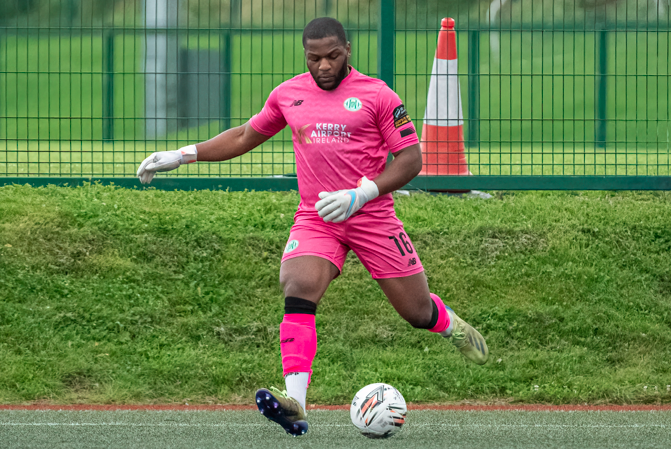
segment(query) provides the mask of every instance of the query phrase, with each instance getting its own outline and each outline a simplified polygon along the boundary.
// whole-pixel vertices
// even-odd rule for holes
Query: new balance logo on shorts
[[[294,341],[294,338],[288,338],[281,340],[281,344],[292,342]]]
[[[408,266],[416,265],[417,261],[416,263],[416,258],[411,258],[410,260],[409,258]]]

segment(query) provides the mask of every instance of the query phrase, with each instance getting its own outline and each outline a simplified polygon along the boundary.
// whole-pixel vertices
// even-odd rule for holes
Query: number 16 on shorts
[[[414,254],[414,249],[406,234],[402,232],[397,235],[388,236],[389,240],[393,240],[401,256],[404,257],[407,255],[409,256]],[[410,256],[408,266],[415,265],[416,263],[416,258]]]

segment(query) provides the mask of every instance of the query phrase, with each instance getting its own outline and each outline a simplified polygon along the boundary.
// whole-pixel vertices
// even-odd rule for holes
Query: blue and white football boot
[[[297,400],[287,395],[286,391],[282,391],[272,386],[270,389],[259,389],[256,393],[256,403],[260,413],[270,420],[282,426],[287,433],[295,437],[305,435],[308,430],[308,425],[305,412]]]

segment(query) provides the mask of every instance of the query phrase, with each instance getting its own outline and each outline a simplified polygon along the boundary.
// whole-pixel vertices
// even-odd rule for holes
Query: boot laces
[[[269,389],[272,393],[285,399],[290,399],[286,390],[281,390],[273,386],[272,385]]]
[[[292,416],[300,419],[304,419],[305,412],[301,406],[296,399],[288,395],[287,390],[281,390],[272,386],[268,389],[280,400],[288,416]]]
[[[466,327],[464,323],[461,319],[455,317],[454,328],[451,335],[451,339],[454,346],[459,349],[469,344],[468,340],[466,338]]]

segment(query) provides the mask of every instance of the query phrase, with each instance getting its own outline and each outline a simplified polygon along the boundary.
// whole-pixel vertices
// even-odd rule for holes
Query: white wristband
[[[192,163],[197,161],[197,150],[195,145],[190,145],[180,148],[180,152],[182,157],[182,164],[187,164]]]
[[[371,200],[379,196],[379,189],[374,181],[367,179],[365,176],[360,179],[359,187],[366,197],[366,202]]]

